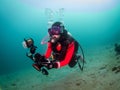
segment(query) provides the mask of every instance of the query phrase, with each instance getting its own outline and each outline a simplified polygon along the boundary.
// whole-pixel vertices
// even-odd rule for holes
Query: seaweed
[[[14,83],[12,83],[11,86],[16,86],[16,84]]]
[[[116,74],[120,72],[120,66],[116,66],[112,68],[112,72],[113,70]]]
[[[120,55],[120,44],[116,43],[114,45],[114,51],[116,52],[116,56]]]

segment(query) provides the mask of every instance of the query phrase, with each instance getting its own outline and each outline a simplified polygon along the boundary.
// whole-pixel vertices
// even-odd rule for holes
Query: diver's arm
[[[55,64],[55,68],[60,68],[68,64],[72,58],[72,57],[74,53],[75,45],[74,47],[74,42],[72,42],[68,47],[68,49],[66,53],[65,59],[60,61],[61,62],[56,62]]]
[[[46,59],[50,57],[51,55],[52,49],[51,48],[51,44],[52,43],[48,42],[48,45],[45,55],[44,55]]]

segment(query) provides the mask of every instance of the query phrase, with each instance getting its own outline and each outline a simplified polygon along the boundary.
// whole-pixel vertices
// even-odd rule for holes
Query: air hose
[[[79,47],[80,47],[83,58],[83,60],[82,67],[79,61],[77,60],[79,68],[83,71],[84,63],[85,63],[85,59],[84,52],[80,44],[79,43]]]

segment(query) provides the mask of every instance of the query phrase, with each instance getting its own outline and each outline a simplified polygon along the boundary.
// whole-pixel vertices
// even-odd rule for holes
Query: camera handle
[[[35,53],[37,47],[35,46],[31,46],[30,49],[30,53],[33,54]]]

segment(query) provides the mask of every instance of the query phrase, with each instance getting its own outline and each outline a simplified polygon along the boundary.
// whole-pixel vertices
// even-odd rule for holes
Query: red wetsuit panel
[[[71,60],[74,53],[75,45],[74,47],[74,42],[72,42],[68,47],[68,49],[66,53],[66,55],[63,61],[62,59],[60,62],[60,66],[58,67],[62,67],[68,64]]]

